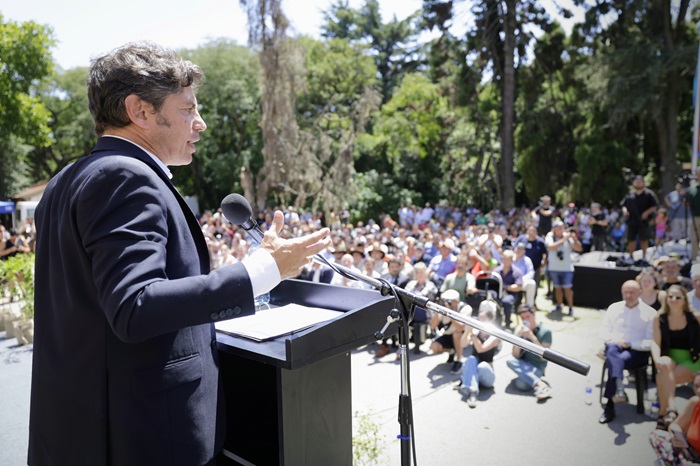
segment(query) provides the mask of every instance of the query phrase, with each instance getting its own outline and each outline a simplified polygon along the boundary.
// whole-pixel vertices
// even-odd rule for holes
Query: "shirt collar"
[[[106,134],[101,137],[111,137],[121,139],[135,145],[142,150],[151,157],[154,161],[163,171],[169,179],[172,179],[172,173],[166,165],[156,156],[152,153],[133,141],[123,137],[119,136]]]

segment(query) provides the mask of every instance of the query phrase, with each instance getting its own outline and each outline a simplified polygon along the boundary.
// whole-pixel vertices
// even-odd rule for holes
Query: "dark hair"
[[[203,71],[195,64],[178,56],[175,52],[150,42],[139,42],[127,44],[92,60],[87,81],[87,91],[90,111],[95,123],[95,131],[98,136],[102,135],[108,127],[126,127],[130,122],[125,109],[125,98],[133,93],[153,106],[157,112],[165,100],[169,95],[180,92],[183,88],[192,86],[195,91],[204,79]]]

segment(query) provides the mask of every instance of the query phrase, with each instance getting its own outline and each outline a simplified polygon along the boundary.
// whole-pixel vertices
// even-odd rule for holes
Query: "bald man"
[[[653,335],[652,321],[656,313],[654,309],[640,300],[641,290],[639,283],[633,280],[628,280],[621,287],[623,301],[612,303],[608,308],[601,326],[600,335],[605,344],[606,364],[608,368],[608,378],[604,394],[608,400],[599,422],[604,424],[613,420],[615,416],[615,410],[614,403],[627,401],[622,381],[624,369],[636,368],[645,364],[648,359]]]

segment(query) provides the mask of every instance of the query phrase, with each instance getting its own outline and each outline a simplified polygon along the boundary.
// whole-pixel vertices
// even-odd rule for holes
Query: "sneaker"
[[[551,398],[551,388],[548,384],[544,383],[540,383],[537,387],[535,391],[535,396],[538,402],[540,401],[544,401],[550,398]]]
[[[556,305],[551,312],[553,313],[557,313],[561,312],[562,308],[562,306],[560,305]]]
[[[454,361],[451,367],[450,372],[450,373],[455,374],[459,373],[462,367],[462,362],[460,361]]]
[[[620,390],[615,393],[615,394],[611,400],[615,403],[628,403],[629,400],[627,394],[623,391],[625,390]]]
[[[446,363],[453,363],[454,361],[454,350],[450,350]]]
[[[470,392],[467,399],[467,405],[471,408],[475,408],[477,404],[477,396],[475,392]]]
[[[574,311],[573,307],[570,307],[569,310],[568,315],[573,317]]]

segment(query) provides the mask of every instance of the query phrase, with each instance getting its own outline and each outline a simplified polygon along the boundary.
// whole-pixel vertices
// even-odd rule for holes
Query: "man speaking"
[[[128,44],[92,61],[88,79],[88,99],[99,139],[93,153],[64,169],[50,182],[37,209],[35,332],[28,461],[30,465],[212,465],[223,444],[225,417],[216,350],[213,322],[254,313],[253,297],[272,289],[280,280],[297,275],[310,258],[328,245],[326,228],[301,239],[285,240],[278,236],[284,222],[282,213],[276,211],[272,227],[266,232],[260,250],[243,262],[209,272],[208,250],[198,222],[170,180],[169,166],[190,164],[205,123],[199,113],[195,93],[204,76],[199,67],[152,43]]]

